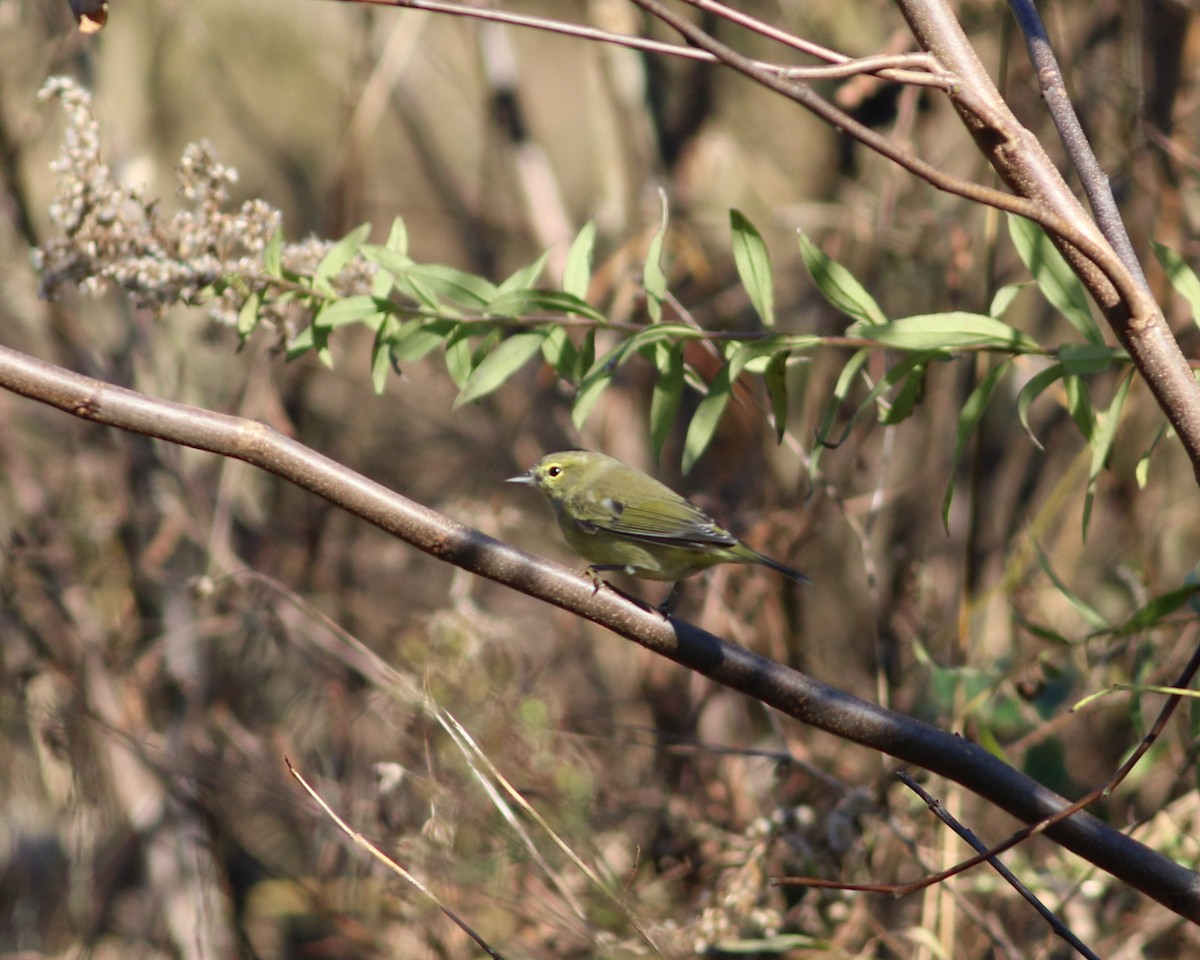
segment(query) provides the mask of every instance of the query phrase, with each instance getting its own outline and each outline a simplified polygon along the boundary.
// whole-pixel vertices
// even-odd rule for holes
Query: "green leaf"
[[[969,440],[981,421],[991,397],[1002,376],[1007,372],[1011,364],[1011,359],[1006,359],[994,367],[976,386],[964,404],[957,424],[953,457],[949,479],[943,500],[942,517],[945,529],[949,532],[949,516],[956,480],[955,475]]]
[[[718,371],[709,387],[708,393],[700,402],[690,422],[685,440],[681,468],[684,475],[689,472],[707,448],[712,439],[732,393],[731,364],[727,364]]]
[[[1093,316],[1088,298],[1082,284],[1040,226],[1022,217],[1009,214],[1008,223],[1010,236],[1019,255],[1048,302],[1065,317],[1089,343],[1103,344],[1103,336]]]
[[[372,386],[376,395],[381,396],[385,391],[388,374],[392,368],[392,354],[389,339],[389,328],[396,320],[391,320],[381,325],[374,340],[372,348],[371,364]]]
[[[382,300],[366,295],[357,295],[329,302],[319,309],[313,321],[317,328],[329,330],[355,323],[366,323],[386,315],[391,306],[390,301]]]
[[[798,235],[801,255],[818,288],[827,301],[841,312],[862,323],[869,324],[882,324],[887,322],[887,317],[875,301],[849,270],[828,256],[801,231]]]
[[[525,290],[534,287],[543,271],[549,255],[549,251],[545,251],[536,261],[516,271],[499,285],[498,290],[501,295],[512,291]]]
[[[569,381],[573,378],[577,357],[575,346],[564,327],[556,324],[551,324],[542,329],[545,335],[541,348],[546,362],[555,369],[556,373],[562,378]]]
[[[1001,287],[994,295],[988,310],[988,315],[997,319],[1003,316],[1015,298],[1028,283],[1013,283]]]
[[[1055,351],[1059,359],[1068,373],[1078,376],[1105,372],[1120,363],[1127,363],[1130,359],[1124,350],[1103,345],[1089,344],[1064,344]]]
[[[461,392],[465,387],[473,370],[474,352],[469,340],[466,325],[459,325],[446,340],[445,349],[445,361],[448,374]]]
[[[668,224],[668,205],[666,191],[659,187],[659,194],[662,206],[661,221],[659,228],[652,237],[643,270],[643,284],[647,299],[647,310],[653,323],[659,323],[662,319],[662,305],[667,293],[666,277],[661,264],[662,250]]]
[[[928,364],[928,360],[924,359],[914,365],[903,381],[899,390],[881,421],[885,425],[894,426],[900,424],[911,415],[918,401],[923,397]]]
[[[1088,486],[1085,498],[1083,517],[1083,538],[1087,536],[1096,481],[1107,461],[1112,449],[1119,420],[1133,380],[1133,372],[1131,369],[1121,382],[1108,409],[1102,413],[1095,415],[1096,426],[1091,436],[1092,456]]]
[[[1036,342],[1006,323],[985,315],[954,311],[948,313],[912,316],[888,322],[876,323],[859,322],[846,329],[846,336],[861,337],[899,349],[922,351],[948,351],[967,348],[990,348],[1018,353],[1042,352],[1042,348]]]
[[[595,329],[589,329],[585,334],[583,340],[578,349],[574,374],[571,378],[572,382],[581,382],[588,371],[593,367],[595,360]]]
[[[546,291],[534,289],[513,289],[502,292],[486,305],[485,311],[488,315],[510,317],[522,317],[541,312],[572,314],[579,315],[600,323],[605,322],[605,317],[590,304],[569,293],[557,291]]]
[[[403,278],[418,284],[421,288],[458,305],[473,309],[483,309],[498,296],[497,287],[486,279],[448,266],[436,264],[413,264],[398,275],[398,280]]]
[[[787,364],[790,355],[790,351],[779,351],[771,357],[763,374],[764,383],[767,391],[772,413],[777,443],[781,443],[785,434],[788,415],[788,398],[786,378]]]
[[[1070,590],[1054,571],[1036,538],[1031,534],[1030,539],[1038,556],[1039,564],[1043,571],[1066,600],[1095,631],[1107,631],[1110,627],[1108,621],[1098,612]]]
[[[872,351],[867,348],[858,351],[848,360],[839,377],[816,433],[818,445],[814,453],[814,460],[819,457],[820,450],[827,446],[836,447],[842,443],[848,435],[855,418],[851,418],[840,437],[836,441],[829,438],[841,408],[846,403],[850,391],[862,368],[871,357]],[[810,479],[816,479],[814,474]]]
[[[402,256],[407,256],[408,244],[408,237],[406,225],[400,216],[396,216],[393,220],[388,237],[384,245],[385,249],[390,252]]]
[[[1189,584],[1153,598],[1137,610],[1110,635],[1115,639],[1135,634],[1159,626],[1165,617],[1187,604],[1197,595],[1197,584]]]
[[[421,359],[443,342],[460,325],[450,320],[431,320],[415,319],[402,324],[390,338],[390,347],[393,358],[398,362],[413,362]]]
[[[474,369],[455,402],[453,407],[476,401],[497,389],[541,350],[545,334],[542,330],[517,333],[501,341],[498,346],[485,356]]]
[[[1063,376],[1065,371],[1064,365],[1060,363],[1055,363],[1029,379],[1020,390],[1017,397],[1017,409],[1020,420],[1031,440],[1039,450],[1044,449],[1043,445],[1031,429],[1028,417],[1029,409],[1033,401],[1039,396],[1051,385]]]
[[[564,293],[570,294],[582,301],[586,300],[589,289],[596,234],[596,227],[594,221],[589,221],[572,242],[568,252],[562,278],[562,289]]]
[[[358,253],[361,246],[370,233],[371,227],[370,223],[364,223],[351,231],[333,245],[327,252],[314,270],[314,284],[337,275],[342,272]]]
[[[237,334],[244,341],[257,326],[259,321],[259,316],[258,312],[261,301],[259,292],[253,292],[245,301],[238,313]]]
[[[775,326],[773,277],[768,251],[761,235],[745,215],[736,209],[731,209],[730,214],[733,251],[736,269],[754,308],[765,327]]]
[[[1156,241],[1151,241],[1155,255],[1175,290],[1185,299],[1191,308],[1193,322],[1200,327],[1200,279],[1179,253]]]
[[[413,266],[414,262],[401,250],[393,250],[386,246],[371,244],[362,244],[359,250],[364,259],[397,276],[403,274]]]
[[[1065,375],[1063,379],[1064,388],[1066,395],[1068,411],[1086,440],[1090,443],[1095,429],[1095,421],[1090,398],[1090,394],[1085,381],[1075,376]]]
[[[263,251],[263,269],[267,275],[278,279],[283,277],[282,256],[283,233],[281,228],[277,228],[272,234]]]
[[[658,375],[651,398],[650,413],[651,438],[655,457],[660,456],[664,444],[670,433],[681,400],[684,383],[683,344],[668,345],[663,343],[658,346]]]
[[[610,370],[589,380],[581,385],[572,408],[572,421],[577,430],[581,430],[600,396],[611,383],[612,371]]]

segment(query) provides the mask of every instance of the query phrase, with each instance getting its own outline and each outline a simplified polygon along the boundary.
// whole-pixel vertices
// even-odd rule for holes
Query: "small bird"
[[[534,486],[550,500],[567,543],[591,564],[588,570],[594,577],[598,572],[619,570],[639,578],[671,582],[675,585],[661,610],[673,601],[680,581],[719,563],[762,564],[797,582],[810,583],[809,578],[751,548],[728,532],[700,509],[662,483],[616,459],[599,453],[575,450],[549,454],[533,465],[527,473],[506,481]]]

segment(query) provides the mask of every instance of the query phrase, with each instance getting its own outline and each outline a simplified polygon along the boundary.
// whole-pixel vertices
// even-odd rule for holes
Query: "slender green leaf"
[[[314,271],[314,282],[332,277],[342,272],[358,253],[361,246],[369,235],[372,226],[368,223],[364,223],[351,231],[335,243],[326,253]]]
[[[1194,323],[1200,326],[1200,279],[1179,253],[1156,241],[1151,241],[1155,255],[1175,290],[1186,300],[1191,309]]]
[[[754,308],[765,326],[769,328],[775,325],[773,276],[768,251],[761,235],[745,215],[736,209],[731,209],[730,214],[733,251],[736,269]]]
[[[843,313],[864,324],[882,324],[887,322],[886,315],[871,296],[847,268],[828,256],[801,231],[798,235],[801,255],[819,290],[829,303]]]
[[[582,301],[586,300],[590,287],[592,263],[596,234],[596,227],[594,221],[589,221],[571,243],[565,263],[562,281],[562,292],[572,295]]]
[[[276,278],[283,278],[282,258],[283,233],[281,228],[277,228],[272,234],[263,251],[263,269],[267,275]]]
[[[1110,635],[1115,639],[1129,636],[1159,626],[1165,617],[1186,605],[1197,596],[1197,584],[1187,584],[1151,599],[1137,610]]]
[[[661,264],[662,250],[668,224],[668,204],[666,192],[660,187],[659,192],[662,210],[660,226],[653,236],[649,245],[643,271],[643,284],[647,299],[647,310],[653,323],[659,323],[662,319],[662,305],[667,293],[666,276]]]
[[[1073,375],[1080,376],[1105,372],[1120,363],[1129,363],[1129,356],[1124,350],[1103,345],[1089,344],[1063,344],[1056,352],[1066,371]]]
[[[552,366],[561,378],[570,381],[573,377],[577,361],[577,355],[575,346],[565,328],[557,324],[550,324],[543,328],[545,335],[541,349],[546,362]]]
[[[928,360],[922,360],[914,365],[902,382],[900,388],[882,419],[883,424],[893,426],[900,424],[911,415],[916,405],[924,395],[925,381],[928,365]]]
[[[421,359],[446,340],[459,325],[453,321],[447,320],[428,321],[420,319],[414,319],[401,324],[398,330],[389,336],[392,357],[398,362],[414,362]]]
[[[516,271],[499,285],[498,290],[500,295],[514,291],[527,290],[534,287],[545,268],[549,255],[549,251],[545,251],[536,261]]]
[[[600,323],[605,321],[605,316],[590,304],[568,293],[557,291],[548,291],[533,289],[513,289],[502,292],[486,305],[485,311],[488,315],[510,317],[523,317],[542,312],[573,314],[582,316]]]
[[[1055,363],[1029,379],[1020,390],[1017,397],[1017,409],[1020,421],[1032,441],[1039,450],[1044,448],[1030,426],[1028,415],[1031,404],[1039,396],[1050,386],[1064,375],[1065,369],[1062,363]]]
[[[466,325],[459,325],[446,340],[445,349],[445,361],[448,374],[460,391],[464,389],[472,373],[474,362],[474,351],[469,340]]]
[[[393,220],[384,247],[389,251],[406,257],[408,249],[408,237],[406,225],[400,216],[396,216]]]
[[[329,302],[319,310],[314,318],[314,323],[318,329],[333,329],[355,323],[367,323],[387,314],[391,306],[390,301],[382,300],[366,295],[356,295]]]
[[[362,244],[359,251],[365,260],[394,275],[399,275],[404,273],[415,264],[402,250],[393,250],[386,246],[371,244]]]
[[[1040,226],[1022,217],[1009,214],[1008,221],[1010,236],[1019,255],[1048,302],[1065,317],[1089,343],[1103,344],[1103,336],[1093,316],[1088,298],[1082,284]]]
[[[788,414],[788,397],[786,377],[787,363],[790,355],[790,351],[780,351],[772,355],[763,374],[764,382],[769,398],[777,442],[782,442],[786,429]]]
[[[578,349],[574,374],[571,378],[572,382],[579,383],[593,366],[595,361],[595,329],[589,329],[585,334],[583,340]]]
[[[600,396],[612,382],[612,371],[610,370],[593,378],[581,385],[572,408],[572,421],[577,430],[582,429]]]
[[[681,469],[685,475],[689,472],[709,445],[731,396],[733,382],[730,376],[731,366],[727,364],[719,370],[709,387],[707,395],[702,399],[695,412],[689,425],[685,439]]]
[[[395,322],[394,318],[382,324],[377,332],[372,346],[371,369],[373,391],[378,396],[382,396],[386,387],[387,377],[392,367],[393,358],[389,341],[390,328]]]
[[[942,517],[945,529],[949,532],[949,514],[956,482],[956,473],[968,443],[982,419],[994,390],[1011,365],[1011,359],[1006,359],[994,367],[975,387],[964,404],[957,424],[953,456],[949,478],[943,500]]]
[[[455,407],[478,400],[497,389],[539,352],[545,337],[544,330],[535,330],[515,334],[501,341],[474,369],[455,402]]]
[[[1106,631],[1111,628],[1109,622],[1102,615],[1069,589],[1063,581],[1057,575],[1037,540],[1031,534],[1030,538],[1037,554],[1040,567],[1060,593],[1084,620],[1096,631]]]
[[[1095,428],[1095,421],[1090,398],[1090,394],[1086,382],[1079,377],[1064,374],[1063,383],[1067,401],[1067,409],[1084,437],[1090,445]]]
[[[683,364],[683,347],[681,343],[672,344],[660,343],[658,347],[658,375],[651,398],[650,413],[651,438],[655,457],[660,455],[664,444],[671,431],[680,403],[684,385]]]
[[[257,326],[259,321],[259,308],[261,300],[259,293],[253,292],[245,301],[238,313],[237,332],[238,336],[244,340],[250,335]]]
[[[414,264],[398,276],[398,281],[402,277],[419,284],[425,289],[458,305],[473,309],[483,309],[497,297],[497,287],[486,279],[449,266],[437,264]]]
[[[1088,487],[1085,496],[1082,533],[1086,540],[1089,527],[1096,482],[1107,461],[1112,449],[1119,420],[1133,380],[1133,372],[1131,369],[1121,382],[1108,409],[1102,413],[1096,415],[1096,427],[1091,437],[1092,453]]]
[[[941,314],[919,315],[882,323],[855,323],[846,330],[847,336],[866,338],[898,349],[924,351],[948,351],[967,348],[991,348],[1019,353],[1042,352],[1042,348],[1036,342],[1006,323],[985,315],[954,311]]]
[[[988,309],[988,315],[997,319],[1001,318],[1008,309],[1015,298],[1028,283],[1013,283],[1001,287],[995,293]]]

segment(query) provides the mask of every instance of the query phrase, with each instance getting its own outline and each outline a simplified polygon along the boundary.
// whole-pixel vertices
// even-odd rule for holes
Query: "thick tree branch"
[[[1041,820],[1066,806],[1067,801],[965,739],[859,699],[681,621],[667,621],[608,590],[596,591],[590,581],[563,567],[535,558],[407,499],[259,423],[159,399],[82,376],[0,346],[0,386],[86,420],[243,460],[311,491],[435,557],[579,615],[680,664],[757,699],[806,724],[955,780],[1026,823]],[[1200,921],[1200,876],[1082,812],[1049,829],[1047,836],[1195,923]]]

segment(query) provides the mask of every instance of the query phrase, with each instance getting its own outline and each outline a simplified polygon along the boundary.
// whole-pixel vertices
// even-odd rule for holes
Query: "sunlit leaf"
[[[263,258],[264,272],[269,276],[276,278],[283,278],[282,258],[283,233],[281,228],[277,228],[272,234],[263,251]]]
[[[643,270],[643,284],[647,299],[647,310],[653,323],[662,321],[662,305],[667,293],[666,276],[661,263],[663,245],[668,225],[668,204],[666,192],[660,187],[659,194],[662,208],[660,225],[650,242]]]
[[[370,223],[364,223],[348,233],[334,244],[321,259],[314,272],[314,282],[339,275],[358,253],[360,247],[370,234],[371,227]]]
[[[1089,343],[1103,344],[1103,336],[1093,316],[1087,295],[1081,282],[1060,254],[1041,227],[1022,217],[1009,214],[1008,221],[1010,236],[1019,255],[1048,302],[1065,317]]]
[[[455,407],[476,401],[497,389],[540,351],[545,334],[541,329],[513,334],[502,341],[482,359],[472,372],[455,403]]]
[[[260,295],[254,291],[245,301],[238,313],[237,333],[243,340],[251,334],[258,324],[259,318]]]
[[[540,313],[559,313],[579,315],[603,324],[605,317],[590,304],[569,293],[563,292],[522,288],[503,291],[486,305],[485,312],[492,316],[525,317]]]
[[[1015,298],[1028,283],[1013,283],[1001,287],[995,293],[988,309],[988,315],[998,319],[1003,316]]]
[[[581,300],[586,300],[590,287],[592,263],[596,234],[596,227],[594,221],[589,221],[581,230],[572,242],[568,252],[563,272],[562,285],[563,292],[570,294]]]
[[[660,455],[664,444],[670,433],[681,400],[684,384],[682,343],[673,345],[659,344],[658,376],[652,393],[650,409],[650,424],[653,449],[656,458]]]
[[[808,238],[806,234],[800,232],[798,236],[801,255],[818,288],[827,301],[838,310],[856,320],[866,324],[884,324],[887,320],[886,315],[871,296],[848,269],[827,255]]]
[[[918,315],[881,323],[855,323],[846,330],[846,336],[860,337],[900,349],[924,351],[936,350],[947,351],[966,348],[992,348],[1016,353],[1041,352],[1041,348],[1036,342],[1008,324],[989,316],[958,311],[940,314]]]
[[[1156,241],[1151,241],[1155,255],[1175,290],[1185,299],[1191,308],[1193,322],[1200,327],[1200,279],[1179,253]]]
[[[1095,417],[1096,426],[1091,436],[1092,456],[1088,486],[1085,496],[1082,529],[1082,536],[1086,539],[1090,523],[1091,509],[1093,503],[1096,480],[1106,464],[1112,448],[1123,407],[1133,380],[1132,369],[1122,380],[1108,409]]]
[[[1020,390],[1017,397],[1017,409],[1020,421],[1033,443],[1040,449],[1044,449],[1042,444],[1033,431],[1029,422],[1029,409],[1033,402],[1050,386],[1064,375],[1065,369],[1061,363],[1055,363],[1029,379]]]
[[[730,212],[733,251],[736,269],[755,310],[766,327],[773,327],[775,323],[773,276],[768,251],[761,235],[745,215],[733,208]]]
[[[391,306],[389,301],[377,299],[367,295],[356,295],[331,302],[321,308],[314,318],[314,324],[320,329],[333,329],[355,323],[364,323],[384,315]]]
[[[689,424],[685,440],[681,468],[686,475],[703,454],[711,441],[730,398],[732,389],[732,381],[730,377],[730,365],[728,364],[720,369],[709,386],[707,395],[701,400]]]
[[[517,270],[499,285],[498,289],[500,296],[512,291],[527,290],[534,287],[543,271],[549,256],[549,251],[545,251],[536,261]]]

